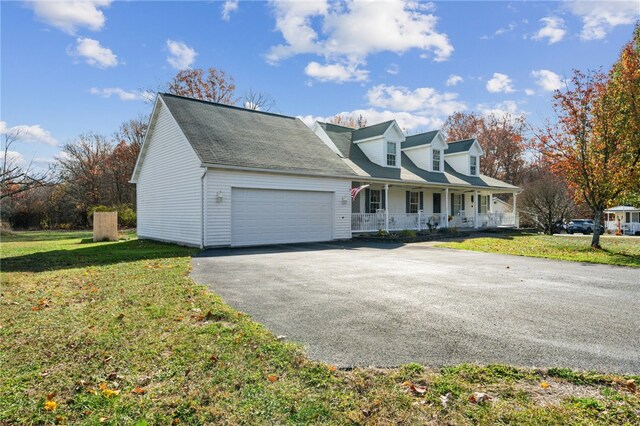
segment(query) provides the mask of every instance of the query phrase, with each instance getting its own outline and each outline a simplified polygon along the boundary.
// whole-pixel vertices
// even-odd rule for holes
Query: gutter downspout
[[[201,239],[200,248],[204,250],[205,244],[205,228],[206,206],[205,200],[206,186],[206,176],[209,168],[205,168],[203,175],[201,177]]]

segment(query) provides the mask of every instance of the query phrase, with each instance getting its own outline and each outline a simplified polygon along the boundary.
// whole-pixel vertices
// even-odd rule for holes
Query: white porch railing
[[[388,213],[388,231],[413,230],[427,230],[434,227],[438,228],[442,228],[446,227],[446,214],[430,214],[421,212],[416,214],[406,213]],[[386,229],[386,212],[381,212],[377,213],[352,213],[352,232],[373,232]],[[478,227],[486,227],[517,226],[517,216],[512,213],[486,213],[477,215],[478,223]],[[474,228],[474,217],[463,214],[459,214],[452,217],[449,223],[449,227],[464,228]]]
[[[385,229],[385,213],[352,213],[352,227],[351,225],[352,232],[374,232]]]
[[[640,223],[636,222],[632,222],[628,223],[624,223],[620,225],[621,231],[626,235],[635,235],[636,232],[640,231]],[[614,232],[618,229],[618,225],[617,221],[605,221],[605,229]]]

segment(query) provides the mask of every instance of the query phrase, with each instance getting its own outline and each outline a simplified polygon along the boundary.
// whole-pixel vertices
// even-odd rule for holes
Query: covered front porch
[[[354,182],[353,188],[362,188],[352,200],[352,212],[351,225],[352,233],[376,232],[381,230],[390,231],[413,230],[417,231],[444,228],[483,228],[518,227],[518,219],[515,207],[516,192],[507,192],[513,195],[512,211],[505,211],[494,202],[494,196],[499,193],[492,190],[445,187],[412,186],[399,184],[371,183]]]
[[[613,233],[619,233],[625,235],[635,235],[640,232],[640,208],[636,208],[631,206],[618,206],[605,210],[604,214],[605,216],[605,229]]]

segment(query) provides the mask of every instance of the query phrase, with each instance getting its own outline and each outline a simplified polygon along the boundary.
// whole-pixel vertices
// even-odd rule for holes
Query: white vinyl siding
[[[383,162],[384,145],[383,144],[384,140],[382,138],[378,138],[373,140],[360,143],[358,143],[358,147],[360,148],[370,161],[381,166],[385,166],[387,164]]]
[[[346,179],[315,177],[217,169],[209,169],[206,179],[206,196],[205,209],[206,213],[205,240],[205,246],[227,246],[232,244],[231,230],[232,226],[232,191],[239,188],[300,191],[315,191],[333,193],[333,234],[331,239],[351,239],[351,200],[350,196],[351,180]],[[222,197],[219,202],[217,195],[219,191]]]
[[[179,243],[187,245],[201,246],[201,177],[204,171],[200,166],[200,161],[164,104],[160,100],[157,105],[158,116],[145,144],[146,152],[141,163],[137,183],[137,232],[139,237]]]

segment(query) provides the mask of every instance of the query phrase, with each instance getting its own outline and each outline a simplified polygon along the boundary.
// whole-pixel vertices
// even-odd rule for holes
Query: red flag
[[[367,185],[363,185],[358,187],[351,188],[350,193],[351,191],[351,195],[352,201],[354,201],[359,192],[364,189],[370,186],[368,183]]]

